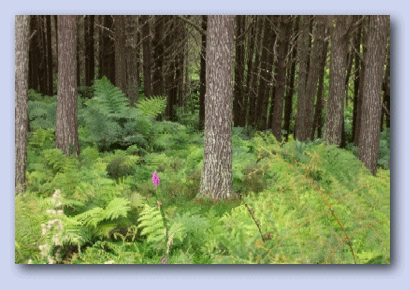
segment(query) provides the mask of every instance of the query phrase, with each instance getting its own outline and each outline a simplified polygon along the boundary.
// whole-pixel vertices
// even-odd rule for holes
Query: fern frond
[[[166,108],[167,102],[167,98],[162,96],[153,96],[149,99],[140,99],[137,104],[136,108],[146,116],[154,118],[154,119],[159,115],[164,113]]]
[[[125,217],[127,216],[127,212],[131,209],[130,202],[129,200],[122,198],[114,198],[107,206],[105,209],[103,217],[108,220],[112,220],[117,218],[121,216]]]

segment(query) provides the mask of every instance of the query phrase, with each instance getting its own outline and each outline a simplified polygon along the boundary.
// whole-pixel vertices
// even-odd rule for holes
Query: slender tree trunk
[[[358,157],[374,175],[377,169],[377,159],[379,151],[380,128],[381,99],[383,76],[385,59],[386,55],[388,31],[391,17],[383,15],[384,16],[370,16],[369,33],[367,41],[367,54],[365,59],[366,67],[364,82],[364,88],[367,88],[363,93],[362,127],[359,138],[359,148]]]
[[[384,130],[383,129],[383,123],[384,119],[383,116],[385,116],[386,124],[386,128],[390,128],[390,42],[389,40],[387,51],[387,55],[386,66],[383,84],[383,96],[382,109],[382,113],[380,131]]]
[[[234,35],[234,16],[218,16],[208,16],[207,46],[206,75],[207,73],[206,100],[205,98],[206,106],[204,160],[204,165],[201,178],[200,192],[199,196],[207,196],[213,199],[227,199],[233,197],[232,180],[232,73],[232,62]]]
[[[126,31],[127,35],[126,44],[126,56],[127,78],[127,96],[129,99],[131,106],[135,106],[138,100],[139,96],[139,83],[138,68],[137,49],[136,20],[135,16],[127,15],[125,21],[126,19]]]
[[[306,131],[305,127],[306,97],[306,86],[307,82],[308,70],[307,64],[309,59],[309,16],[301,16],[301,23],[302,31],[299,37],[298,46],[299,63],[298,82],[298,94],[297,109],[295,131],[295,137],[299,140],[303,140],[303,137]]]
[[[100,78],[106,76],[111,83],[115,85],[115,47],[113,39],[114,35],[112,34],[113,24],[113,19],[111,15],[106,15],[102,17],[104,21],[103,26],[105,27],[101,29],[101,33],[102,37],[101,46],[102,46],[101,51],[102,52],[100,66],[101,64],[101,73]]]
[[[202,33],[201,38],[201,59],[200,66],[201,64],[200,71],[200,82],[199,103],[199,130],[203,130],[204,129],[205,119],[205,104],[206,82],[206,35]],[[203,14],[202,19],[202,29],[205,33],[207,30],[207,16]]]
[[[253,60],[255,49],[255,43],[256,35],[255,37],[256,25],[256,17],[258,16],[251,16],[252,18],[252,25],[250,29],[251,29],[249,35],[249,43],[247,51],[247,63],[246,82],[244,90],[244,118],[247,126],[249,123],[249,117],[248,112],[251,113],[248,109],[250,102],[250,86],[253,68],[254,63]]]
[[[28,119],[28,77],[29,36],[30,26],[30,15],[17,15],[15,18],[15,195],[25,191],[27,154]]]
[[[79,145],[77,125],[77,93],[76,68],[77,66],[76,51],[77,36],[76,31],[76,16],[72,15],[59,15],[59,25],[58,29],[59,37],[59,53],[58,88],[58,93],[56,119],[56,147],[61,150],[67,155],[76,154],[74,155],[79,155]]]
[[[280,16],[280,23],[278,41],[278,58],[276,70],[277,72],[277,85],[276,89],[275,94],[272,118],[272,130],[273,134],[278,141],[282,141],[282,130],[283,102],[285,92],[286,72],[286,56],[288,51],[288,47],[290,30],[290,16]]]
[[[257,123],[258,117],[257,119],[256,105],[258,94],[258,84],[260,72],[261,66],[260,68],[261,62],[260,63],[261,51],[261,41],[263,30],[264,16],[256,16],[257,26],[257,30],[255,34],[256,35],[255,52],[255,61],[253,65],[252,77],[251,82],[250,88],[249,103],[250,101],[249,110],[249,125],[257,127]]]
[[[359,27],[357,32],[355,33],[354,42],[354,49],[355,53],[354,62],[354,69],[355,67],[354,76],[355,76],[354,81],[354,85],[353,108],[353,117],[352,132],[353,142],[357,144],[356,136],[355,131],[356,133],[358,106],[359,93],[360,77],[360,70],[361,72],[360,64],[361,60],[360,59],[360,48],[363,22],[362,22]]]
[[[48,89],[48,93],[46,93],[50,96],[52,96],[54,92],[53,85],[53,72],[52,59],[52,55],[51,42],[52,44],[51,37],[51,16],[47,14],[46,19],[46,26],[47,34],[46,32],[47,40],[47,74],[48,80],[47,78],[48,83],[47,85]]]
[[[269,96],[270,86],[272,83],[272,71],[274,58],[273,57],[273,51],[269,48],[273,47],[275,40],[276,36],[273,31],[271,22],[273,21],[273,16],[265,16],[264,25],[263,39],[262,44],[261,67],[260,78],[258,89],[257,99],[256,114],[257,126],[259,130],[265,130],[267,122],[267,107]]]
[[[243,127],[245,124],[245,119],[243,107],[243,89],[244,67],[244,61],[245,63],[244,54],[244,43],[243,36],[241,40],[241,36],[244,32],[244,24],[245,15],[235,15],[236,27],[236,33],[235,56],[235,73],[234,96],[233,108],[234,120],[234,126]]]
[[[85,86],[91,86],[94,78],[95,69],[94,54],[94,15],[88,15],[85,19],[85,32],[84,36],[85,50],[85,71],[86,75]]]
[[[309,73],[307,80],[306,87],[305,111],[304,114],[305,121],[303,127],[304,131],[299,132],[300,140],[304,141],[310,138],[314,123],[314,105],[315,97],[317,93],[317,88],[321,66],[320,66],[324,51],[323,51],[325,32],[325,28],[326,16],[316,16],[316,26],[315,37],[313,45],[312,54],[312,58]]]
[[[347,61],[349,35],[348,33],[352,20],[351,16],[345,16],[336,16],[336,26],[331,39],[331,57],[330,66],[329,89],[329,95],[327,112],[324,135],[326,143],[339,146],[341,142],[343,125],[344,103],[345,80]]]
[[[289,61],[290,65],[289,80],[285,101],[284,124],[284,130],[286,131],[285,136],[286,140],[288,140],[288,137],[290,133],[290,123],[292,111],[292,102],[294,91],[294,83],[296,68],[296,62],[297,52],[298,52],[296,48],[293,48],[292,56],[291,61]],[[295,21],[294,30],[293,34],[295,35],[298,33],[299,27],[300,17],[296,15]]]
[[[166,40],[167,55],[170,57],[167,60],[167,68],[165,78],[165,87],[168,98],[167,99],[166,116],[169,117],[169,120],[174,121],[176,120],[176,116],[175,112],[174,107],[177,103],[177,88],[175,75],[176,69],[176,59],[175,55],[176,39],[177,36],[175,30],[175,25],[174,20],[171,15],[167,17],[169,24],[170,28],[169,29],[171,32],[167,35]]]
[[[115,43],[115,86],[121,89],[124,94],[128,93],[127,92],[126,67],[126,49],[125,20],[125,15],[115,15],[114,18]]]
[[[165,16],[160,15],[158,16],[154,16],[155,22],[155,32],[153,40],[154,62],[154,69],[153,76],[152,80],[153,94],[157,96],[159,95],[163,95],[164,87],[163,89],[164,83],[163,69],[164,51],[164,24]]]
[[[321,138],[322,137],[322,133],[323,121],[322,113],[324,106],[324,98],[323,94],[324,86],[324,78],[326,62],[327,59],[328,41],[324,41],[326,42],[322,48],[322,58],[320,61],[320,66],[319,81],[317,95],[317,99],[315,107],[315,111],[314,122],[311,135],[311,140],[315,140],[315,132],[317,128],[317,138]]]
[[[142,35],[143,41],[142,39],[143,47],[143,64],[144,86],[144,92],[146,97],[149,98],[153,95],[152,85],[152,76],[151,78],[152,71],[151,66],[152,68],[152,59],[151,52],[152,54],[151,41],[150,26],[149,21],[150,17],[147,15],[141,15],[140,17],[142,24]]]

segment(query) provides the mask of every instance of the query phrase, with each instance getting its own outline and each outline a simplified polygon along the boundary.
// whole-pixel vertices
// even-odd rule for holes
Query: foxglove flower
[[[157,189],[155,188],[159,185],[160,181],[159,177],[157,175],[156,171],[154,171],[152,177],[152,181],[154,185],[154,189]]]

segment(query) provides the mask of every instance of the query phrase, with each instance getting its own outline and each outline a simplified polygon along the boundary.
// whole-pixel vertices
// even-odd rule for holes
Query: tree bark
[[[331,39],[331,55],[330,66],[329,89],[329,95],[327,112],[324,135],[324,139],[326,143],[339,146],[341,142],[344,114],[344,103],[345,81],[347,61],[349,35],[348,31],[352,21],[352,16],[345,16],[335,16],[336,20],[336,26]]]
[[[299,68],[298,77],[298,92],[297,111],[296,116],[295,135],[295,139],[302,140],[306,130],[305,127],[306,98],[306,88],[308,72],[309,47],[309,16],[301,16],[301,21],[302,31],[298,41]]]
[[[276,70],[277,72],[277,86],[275,92],[275,97],[272,102],[274,103],[272,117],[272,130],[273,134],[278,141],[282,141],[282,130],[283,102],[285,92],[286,72],[286,57],[288,50],[290,27],[289,28],[290,16],[280,16],[280,23],[278,41],[278,57]]]
[[[202,34],[201,37],[201,59],[200,66],[201,64],[200,71],[200,83],[199,104],[199,130],[203,130],[204,129],[205,119],[205,104],[206,82],[206,34]],[[206,32],[207,30],[207,16],[203,14],[202,19],[202,30]]]
[[[163,89],[164,83],[163,69],[164,51],[164,24],[165,16],[160,15],[154,16],[155,22],[155,32],[153,40],[153,45],[154,57],[153,55],[154,63],[154,69],[152,81],[153,93],[155,96],[163,95],[164,87]]]
[[[27,159],[27,147],[28,125],[28,67],[29,43],[30,15],[17,15],[15,18],[15,195],[25,191],[26,176],[25,175]]]
[[[137,42],[136,27],[137,25],[136,16],[128,15],[125,20],[126,22],[126,32],[127,36],[126,43],[126,56],[127,78],[127,96],[129,100],[131,106],[135,106],[139,98],[139,80],[138,69],[137,48]]]
[[[366,67],[364,82],[364,88],[366,88],[363,93],[362,128],[360,132],[358,157],[373,174],[376,174],[377,160],[379,150],[380,132],[381,97],[384,68],[387,46],[387,38],[390,21],[389,16],[370,16],[369,31],[367,43],[367,54],[365,59]]]
[[[150,27],[149,21],[150,17],[147,15],[141,15],[140,18],[142,23],[142,27],[143,59],[143,65],[144,87],[144,93],[147,98],[151,97],[153,93],[152,86],[152,68],[151,70],[152,64],[152,55]]]
[[[57,109],[56,116],[56,148],[60,149],[67,155],[75,154],[79,156],[79,145],[77,125],[77,92],[76,69],[77,65],[76,54],[76,45],[77,41],[76,26],[76,16],[72,15],[58,15],[59,27],[58,26],[59,41],[59,52],[58,87]]]
[[[285,101],[284,124],[284,130],[286,131],[285,136],[286,140],[288,140],[288,137],[290,133],[290,125],[292,110],[292,102],[294,91],[294,83],[296,68],[297,49],[293,48],[292,56],[290,62],[289,60],[290,66],[289,71],[290,69],[289,76],[290,74]],[[294,27],[294,31],[293,33],[295,36],[298,32],[299,28],[300,16],[296,16]]]
[[[91,86],[94,78],[94,72],[95,67],[94,56],[94,15],[88,15],[85,19],[85,32],[84,36],[85,50],[85,74],[86,72],[85,86]]]
[[[207,47],[206,71],[207,77],[206,97],[205,101],[206,105],[204,163],[201,179],[200,191],[199,195],[216,199],[227,199],[233,197],[232,180],[232,73],[232,62],[234,34],[234,16],[218,16],[208,16]]]
[[[47,41],[47,79],[48,85],[47,83],[48,91],[47,95],[51,96],[54,94],[53,81],[53,75],[52,56],[52,52],[51,45],[52,47],[51,34],[51,17],[50,15],[46,15],[46,27],[47,33],[46,31]]]
[[[126,45],[125,24],[125,15],[115,15],[114,18],[115,45],[115,86],[121,89],[124,94],[128,93],[127,92],[126,69],[126,48],[125,43]]]
[[[244,67],[245,60],[244,55],[245,52],[244,47],[244,40],[239,38],[244,33],[245,15],[235,15],[236,29],[236,34],[235,57],[235,73],[234,96],[233,110],[234,118],[234,126],[243,127],[245,124],[245,119],[243,107],[243,89]]]

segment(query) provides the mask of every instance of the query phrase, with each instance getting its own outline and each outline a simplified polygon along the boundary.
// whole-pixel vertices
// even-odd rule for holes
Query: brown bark
[[[127,78],[127,94],[126,94],[129,99],[131,107],[137,103],[139,96],[139,81],[138,68],[137,47],[136,20],[135,16],[128,15],[130,16],[126,16],[126,32],[127,36],[126,43],[126,56]]]
[[[46,32],[47,40],[46,38],[47,46],[47,86],[48,90],[47,95],[51,96],[54,94],[53,83],[53,73],[52,58],[52,54],[51,43],[52,45],[51,36],[51,16],[47,14],[46,19]]]
[[[326,42],[322,48],[322,58],[320,61],[320,67],[319,80],[317,94],[317,99],[315,107],[315,111],[314,120],[311,136],[311,140],[315,140],[315,132],[317,128],[317,138],[321,138],[322,136],[323,120],[322,113],[324,106],[324,98],[323,94],[324,86],[324,78],[326,62],[327,59],[328,41],[324,41]]]
[[[344,104],[345,80],[347,61],[349,34],[350,26],[352,23],[352,16],[345,16],[335,16],[336,20],[336,25],[331,40],[331,55],[330,66],[329,89],[329,93],[327,113],[325,126],[324,137],[325,143],[332,144],[339,146],[341,142],[343,125]]]
[[[250,84],[252,76],[253,67],[254,63],[253,60],[255,49],[255,43],[256,35],[255,35],[257,20],[256,21],[256,16],[252,16],[252,24],[250,28],[249,38],[249,42],[247,50],[247,63],[246,82],[244,90],[244,118],[247,126],[248,124],[249,126],[249,122],[250,110],[248,110],[248,109],[250,102]],[[248,114],[249,111],[249,116]]]
[[[289,82],[287,87],[287,91],[285,100],[284,123],[284,130],[286,131],[285,136],[286,140],[288,140],[288,137],[290,133],[290,123],[292,111],[292,102],[294,91],[294,83],[296,68],[297,49],[293,48],[292,56],[290,62],[289,60],[290,66],[289,71],[288,76],[289,74]],[[300,17],[296,15],[295,19],[294,30],[293,35],[297,35],[299,28]]]
[[[360,132],[358,157],[373,174],[376,174],[377,159],[379,150],[380,132],[381,97],[385,58],[386,56],[388,31],[390,23],[390,16],[370,16],[369,29],[367,43],[367,52],[365,60],[366,64],[366,69],[364,77],[364,88],[366,88],[363,93],[362,116],[362,129]]]
[[[204,129],[205,119],[205,104],[206,82],[206,34],[202,34],[201,37],[201,59],[200,66],[201,64],[200,71],[200,83],[199,104],[199,130],[203,130]],[[202,30],[206,32],[207,30],[207,16],[203,14],[202,19]]]
[[[39,39],[39,33],[37,25],[37,15],[30,16],[30,34],[31,36],[29,48],[29,88],[34,90],[39,91],[40,84],[40,78],[39,61],[40,59],[38,39]]]
[[[306,97],[305,102],[304,123],[303,130],[305,131],[301,131],[297,134],[301,137],[299,140],[304,141],[310,138],[313,129],[314,113],[314,105],[315,97],[317,93],[317,88],[321,67],[320,65],[323,58],[324,51],[323,51],[325,32],[325,26],[326,16],[316,16],[316,30],[314,35],[314,39],[312,51],[312,55],[308,78],[307,79],[305,97]]]
[[[299,140],[303,140],[302,136],[303,137],[306,131],[305,126],[306,99],[306,85],[307,81],[308,71],[307,63],[309,59],[309,20],[310,16],[301,16],[301,23],[302,31],[298,41],[299,68],[298,75],[298,95],[297,108],[295,130],[295,138]]]
[[[234,16],[208,16],[207,47],[207,65],[206,70],[207,78],[206,97],[205,101],[206,105],[204,159],[204,165],[201,178],[200,192],[200,196],[210,197],[213,199],[227,199],[233,197],[232,180],[232,73],[232,62],[234,35]]]
[[[125,43],[126,45],[125,24],[125,15],[115,15],[114,18],[115,47],[115,86],[121,89],[124,94],[128,93],[127,92],[126,69],[126,48]]]
[[[164,50],[164,24],[165,16],[160,15],[158,16],[154,16],[155,22],[155,32],[153,40],[153,45],[154,57],[153,55],[154,63],[154,69],[152,81],[153,95],[163,95],[164,89],[163,87],[164,83],[163,78],[164,80],[163,72]]]
[[[94,15],[88,15],[85,19],[85,32],[84,36],[85,52],[85,86],[91,86],[94,78],[95,69],[94,52]]]
[[[101,68],[99,78],[106,76],[113,85],[115,82],[115,47],[113,37],[115,36],[112,34],[113,26],[113,19],[111,15],[104,15],[103,18],[103,28],[101,28],[101,47],[100,64]]]
[[[359,27],[355,34],[353,47],[355,52],[354,61],[354,84],[353,107],[353,112],[352,133],[353,141],[356,145],[357,143],[356,136],[355,132],[356,132],[357,117],[358,109],[359,89],[360,79],[360,75],[361,69],[360,65],[361,61],[360,57],[360,49],[362,30],[363,22],[362,22]]]
[[[27,146],[28,124],[28,78],[27,80],[28,70],[29,42],[30,16],[28,15],[17,15],[15,18],[15,195],[25,191],[26,176],[25,175],[27,159]]]
[[[385,117],[385,122],[386,128],[390,128],[390,42],[389,40],[387,51],[386,67],[383,84],[383,96],[382,109],[382,113],[380,131],[384,130],[383,129],[384,115]]]
[[[142,26],[142,32],[143,54],[143,66],[144,88],[144,93],[147,98],[151,97],[153,93],[152,86],[152,68],[151,70],[152,64],[152,50],[150,29],[150,25],[149,21],[151,16],[145,15],[140,15],[140,19]]]
[[[283,102],[285,92],[286,72],[286,57],[288,50],[289,37],[290,29],[290,20],[291,20],[289,16],[280,16],[280,22],[278,40],[278,58],[276,70],[277,72],[277,86],[275,92],[275,97],[273,101],[274,105],[273,107],[272,122],[272,130],[273,134],[278,141],[282,140],[282,130]]]
[[[245,118],[243,106],[243,88],[244,68],[244,64],[245,60],[244,55],[245,52],[244,47],[244,40],[239,38],[244,33],[245,18],[244,14],[235,16],[236,28],[235,62],[235,70],[234,99],[233,106],[234,122],[234,126],[238,126],[243,127],[245,124]]]
[[[76,16],[70,15],[59,15],[58,18],[59,25],[58,29],[59,39],[59,47],[58,92],[56,119],[56,148],[60,149],[67,155],[75,154],[79,156],[79,145],[77,125],[77,89],[76,70],[77,66],[76,53],[77,34],[76,33]]]

